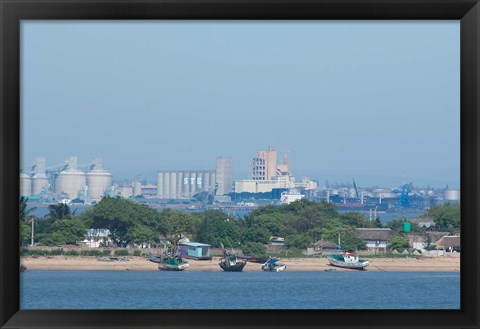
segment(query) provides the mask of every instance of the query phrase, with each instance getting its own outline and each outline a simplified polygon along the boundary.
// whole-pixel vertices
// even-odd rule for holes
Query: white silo
[[[449,189],[444,191],[443,196],[444,201],[460,201],[460,190],[453,189]]]
[[[203,179],[203,189],[206,191],[208,191],[210,187],[210,174],[209,172],[205,172],[203,176],[204,176]]]
[[[86,184],[88,187],[88,196],[90,202],[95,201],[99,202],[112,185],[112,174],[103,169],[102,164],[102,159],[96,158],[92,160],[93,166],[91,170],[86,174]]]
[[[32,177],[25,173],[21,173],[20,176],[20,196],[31,196],[32,194]]]
[[[134,183],[133,190],[133,194],[134,196],[138,196],[142,195],[142,186],[140,181],[136,180]]]
[[[47,190],[49,186],[49,182],[48,178],[45,173],[45,162],[46,164],[45,158],[36,158],[34,161],[34,172],[35,172],[32,178],[32,192],[31,190],[32,195],[40,195],[42,192]]]
[[[170,198],[176,199],[177,197],[178,199],[177,190],[177,176],[176,172],[172,172],[171,174],[170,172]]]
[[[190,197],[190,190],[191,192],[190,185],[191,187],[190,178],[190,174],[189,172],[185,172],[184,175],[183,188],[184,186],[184,197],[186,197],[186,198]]]
[[[164,182],[163,175],[164,177],[163,172],[158,172],[157,179],[157,197],[161,199],[162,197],[163,199],[163,189],[164,185],[163,180]]]
[[[190,176],[190,192],[191,192],[190,196],[192,196],[197,193],[197,174],[196,172],[192,172]]]
[[[183,172],[178,172],[177,175],[177,190],[178,198],[182,198],[184,193],[183,184]]]
[[[55,181],[55,193],[58,194],[66,193],[69,199],[74,199],[78,197],[80,192],[84,190],[86,185],[86,175],[84,172],[77,170],[76,166],[77,164],[77,157],[71,157],[66,160],[68,165],[66,169],[58,174]]]
[[[168,198],[167,199],[171,198],[170,192],[171,194],[170,183],[171,185],[170,178],[170,174],[169,172],[164,174],[164,198]]]

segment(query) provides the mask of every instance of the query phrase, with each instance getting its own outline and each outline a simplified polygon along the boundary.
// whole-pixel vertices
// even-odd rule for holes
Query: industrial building
[[[161,199],[182,199],[189,198],[198,193],[207,191],[211,192],[215,189],[216,179],[216,175],[214,170],[187,170],[183,171],[175,170],[168,171],[158,171],[157,178],[157,197]]]
[[[258,151],[255,157],[251,160],[250,167],[250,175],[252,180],[270,180],[277,175],[276,152],[273,148],[269,146],[267,150],[262,150]]]
[[[231,157],[217,157],[216,162],[216,182],[217,186],[216,195],[224,195],[232,192],[232,187],[233,179],[232,181],[233,169],[233,162]]]
[[[99,158],[94,158],[89,164],[77,165],[77,157],[72,156],[66,159],[63,163],[47,167],[45,158],[36,158],[29,173],[24,171],[20,174],[20,194],[27,197],[34,196],[40,196],[53,199],[80,199],[87,203],[100,200],[112,186],[112,174],[102,168],[102,160]],[[78,168],[85,168],[83,171]]]
[[[312,190],[317,188],[317,182],[311,180],[307,177],[303,177],[301,182],[297,183],[291,172],[286,155],[285,153],[282,162],[277,165],[275,148],[270,147],[266,150],[258,151],[252,160],[250,166],[250,179],[235,180],[235,193],[259,193],[270,192],[274,189],[291,189],[296,188]]]

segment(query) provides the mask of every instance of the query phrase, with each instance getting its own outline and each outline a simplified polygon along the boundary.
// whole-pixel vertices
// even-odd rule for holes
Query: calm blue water
[[[238,273],[190,271],[181,272],[89,271],[28,271],[21,273],[21,309],[28,309],[460,309],[460,273],[392,272],[287,272],[276,273],[262,272],[244,272]]]

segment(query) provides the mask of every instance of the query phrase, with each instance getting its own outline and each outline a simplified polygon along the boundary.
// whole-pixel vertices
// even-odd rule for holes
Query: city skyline
[[[22,22],[21,149],[22,167],[28,167],[35,156],[46,156],[48,164],[55,164],[74,154],[84,161],[97,156],[103,157],[105,168],[114,173],[116,179],[131,179],[139,175],[153,181],[158,170],[185,169],[214,169],[216,156],[233,157],[233,179],[247,178],[250,160],[257,151],[272,144],[280,154],[287,153],[295,177],[307,176],[320,182],[349,181],[353,178],[362,186],[378,185],[397,186],[410,181],[416,185],[458,188],[460,171],[459,76],[459,23],[450,21],[422,22],[188,22],[38,22]]]

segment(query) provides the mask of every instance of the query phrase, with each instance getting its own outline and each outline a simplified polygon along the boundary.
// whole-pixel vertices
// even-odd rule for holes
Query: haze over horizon
[[[129,21],[21,21],[21,165],[27,169],[35,157],[45,157],[48,165],[62,163],[68,156],[77,156],[80,163],[85,163],[95,156],[103,158],[104,167],[118,180],[141,177],[153,182],[157,170],[214,169],[216,156],[232,156],[234,163],[234,179],[248,178],[248,163],[257,151],[272,146],[278,151],[278,162],[286,151],[295,177],[308,176],[323,185],[324,181],[344,183],[354,179],[359,186],[378,185],[392,187],[411,182],[415,185],[458,188],[460,178],[460,24],[456,21]]]

